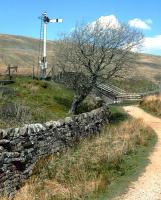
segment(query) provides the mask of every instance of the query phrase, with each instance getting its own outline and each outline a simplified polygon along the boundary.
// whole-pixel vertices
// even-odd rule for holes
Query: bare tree
[[[105,27],[98,21],[95,25],[80,25],[75,28],[72,33],[68,35],[63,37],[63,39],[58,42],[57,47],[57,63],[60,68],[64,71],[69,72],[75,72],[73,77],[69,81],[73,81],[73,85],[75,90],[75,96],[70,110],[72,113],[76,113],[78,105],[84,100],[95,86],[98,79],[104,78],[108,79],[113,76],[122,76],[128,68],[129,64],[135,56],[134,52],[142,42],[143,36],[141,32],[128,26],[124,24],[119,24],[118,26],[114,26],[109,22]]]

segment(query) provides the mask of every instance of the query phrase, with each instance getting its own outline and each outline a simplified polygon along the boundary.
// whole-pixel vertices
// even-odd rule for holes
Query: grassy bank
[[[42,123],[51,120],[56,120],[70,115],[69,112],[72,101],[74,94],[73,90],[67,88],[61,84],[58,84],[54,82],[43,81],[37,80],[33,80],[28,77],[17,77],[14,84],[12,84],[5,86],[0,86],[0,128],[6,128],[10,127],[19,126],[29,123],[37,123],[35,122]],[[86,112],[94,109],[96,105],[91,97],[87,97],[81,104],[78,108],[78,113]]]
[[[115,194],[120,192],[127,187],[129,181],[139,174],[148,162],[147,157],[153,146],[156,140],[155,135],[151,129],[144,126],[140,120],[129,119],[121,123],[107,126],[100,135],[95,137],[86,139],[72,149],[70,149],[66,152],[52,156],[49,158],[38,163],[35,169],[35,174],[19,192],[14,200],[49,200],[88,199],[92,200],[94,199],[111,198]]]
[[[14,84],[9,85],[0,88],[0,128],[4,128],[14,126],[18,126],[27,123],[44,122],[48,120],[55,120],[67,116],[72,101],[73,93],[71,90],[67,89],[61,85],[55,83],[51,83],[46,81],[33,80],[27,77],[17,77]]]
[[[161,96],[148,96],[150,97],[145,97],[140,103],[140,107],[144,109],[146,111],[152,114],[153,115],[158,116],[156,117],[161,117]]]

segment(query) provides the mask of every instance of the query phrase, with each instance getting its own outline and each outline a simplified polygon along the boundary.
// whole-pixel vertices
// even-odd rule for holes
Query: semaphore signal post
[[[40,73],[40,77],[41,79],[45,79],[46,78],[47,64],[48,66],[47,59],[47,27],[48,23],[62,23],[63,21],[63,19],[57,19],[59,18],[51,19],[47,16],[47,12],[44,12],[39,18],[41,21],[40,36],[39,53],[39,61]]]

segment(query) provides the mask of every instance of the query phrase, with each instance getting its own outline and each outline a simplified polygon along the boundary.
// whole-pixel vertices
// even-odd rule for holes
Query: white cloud
[[[143,42],[141,50],[140,48],[133,49],[133,51],[137,51],[147,53],[152,53],[157,51],[161,51],[161,35],[156,35],[152,37],[145,37],[143,41]],[[105,28],[110,26],[116,28],[120,26],[120,24],[118,18],[114,15],[111,15],[107,16],[102,16],[95,21],[89,24],[89,25],[93,27],[97,22],[101,23],[101,25]],[[132,27],[135,27],[141,29],[151,29],[150,25],[152,24],[152,20],[150,19],[142,20],[138,18],[134,18],[136,19],[129,20],[128,24]]]
[[[145,52],[152,51],[156,51],[161,50],[161,35],[157,35],[153,37],[145,37],[143,44],[143,51]]]
[[[120,25],[118,20],[116,16],[114,15],[111,15],[107,16],[102,16],[95,21],[90,24],[92,26],[94,26],[98,21],[102,26],[103,27],[105,28],[111,26],[109,27],[113,27],[116,28],[120,26],[118,25]]]
[[[136,19],[129,20],[128,24],[132,27],[138,28],[141,29],[147,29],[145,30],[151,29],[150,24],[152,24],[152,20],[150,19],[148,19],[144,21],[138,18],[134,18]]]
[[[95,21],[89,24],[92,26],[93,26],[98,22],[105,28],[111,26],[109,27],[113,27],[116,28],[120,26],[120,24],[118,18],[114,15],[113,14],[106,16],[102,16],[100,17]],[[151,29],[150,25],[152,24],[152,20],[150,19],[148,19],[144,20],[144,21],[138,18],[134,18],[134,19],[128,21],[128,23],[131,27],[135,27],[141,29]]]

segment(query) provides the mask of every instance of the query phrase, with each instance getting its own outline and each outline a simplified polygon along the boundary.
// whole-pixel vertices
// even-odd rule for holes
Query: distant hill
[[[0,34],[0,65],[1,69],[6,67],[5,66],[8,64],[19,65],[19,66],[27,69],[28,68],[32,68],[33,65],[37,66],[38,60],[39,44],[39,40],[37,39],[21,36],[10,35]],[[140,54],[136,62],[132,64],[134,69],[133,72],[132,76],[142,76],[149,79],[154,80],[161,80],[161,56],[157,56],[145,54]],[[56,47],[56,43],[52,41],[48,41],[47,45],[48,55],[48,60],[49,64],[53,65],[54,63],[54,51]]]
[[[161,56],[157,56],[146,54],[140,54],[139,57],[138,61],[136,61],[136,69],[137,69],[135,73],[137,74],[135,75],[139,75],[139,74],[144,77],[150,79],[157,81],[161,81]]]
[[[14,64],[20,64],[18,65],[27,67],[33,65],[33,63],[37,63],[38,62],[39,42],[39,41],[40,40],[27,37],[10,35],[6,35],[0,34],[0,64],[9,64],[7,63]],[[48,41],[48,52],[49,58],[51,61],[52,53],[54,50],[54,42],[50,41]]]

